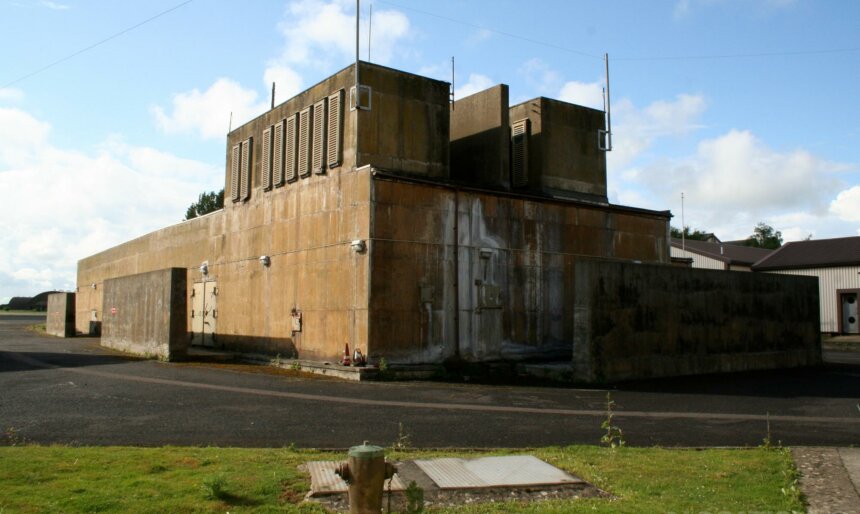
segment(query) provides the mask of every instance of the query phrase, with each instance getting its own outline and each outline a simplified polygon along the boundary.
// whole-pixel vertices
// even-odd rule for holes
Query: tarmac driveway
[[[388,446],[406,435],[415,447],[520,447],[599,442],[607,389],[522,387],[424,382],[358,383],[266,372],[252,366],[225,367],[162,363],[131,358],[102,349],[93,338],[59,339],[24,330],[33,321],[0,317],[0,445],[5,430],[18,441],[94,445],[199,445],[276,447],[292,444],[325,448],[343,448],[366,441]],[[609,389],[616,404],[616,421],[629,445],[701,446],[760,445],[770,429],[771,440],[786,445],[847,446],[860,443],[860,365],[848,363],[811,369],[680,378],[620,384]]]

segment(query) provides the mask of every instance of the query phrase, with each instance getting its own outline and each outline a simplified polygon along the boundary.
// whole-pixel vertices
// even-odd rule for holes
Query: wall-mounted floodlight
[[[199,269],[201,274],[204,276],[208,276],[208,261],[204,261],[201,265]]]
[[[266,255],[264,255],[259,257],[259,260],[261,264],[265,267],[269,267],[271,263],[270,257]]]
[[[357,239],[359,240],[355,240],[351,241],[350,245],[352,250],[357,253],[362,253],[367,250],[366,249],[366,244],[364,240],[363,240]]]
[[[91,287],[94,291],[97,287],[97,284],[96,283],[92,283],[91,286]]]

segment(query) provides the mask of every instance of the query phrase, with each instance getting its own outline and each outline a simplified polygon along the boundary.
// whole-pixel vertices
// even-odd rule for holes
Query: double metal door
[[[206,347],[213,347],[215,343],[215,338],[217,315],[217,298],[218,290],[216,282],[212,281],[193,283],[191,295],[191,344]]]

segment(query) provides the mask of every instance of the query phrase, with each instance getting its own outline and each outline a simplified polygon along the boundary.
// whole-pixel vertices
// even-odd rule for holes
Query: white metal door
[[[842,323],[841,332],[847,334],[856,334],[860,333],[860,320],[858,320],[858,293],[843,293],[841,296],[842,318]]]
[[[202,282],[193,284],[191,296],[191,344],[201,346],[210,347],[214,346],[214,336],[216,327],[217,313],[217,283],[211,282]]]

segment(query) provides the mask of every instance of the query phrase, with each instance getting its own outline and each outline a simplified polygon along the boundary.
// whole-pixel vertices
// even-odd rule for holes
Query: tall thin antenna
[[[367,59],[369,63],[371,60],[371,45],[372,23],[372,2],[369,7],[369,21],[368,28]]]
[[[455,99],[455,58],[453,55],[451,58],[451,89],[450,98],[451,96],[452,109],[454,109]]]
[[[275,105],[275,94],[276,84],[273,80],[272,86],[271,99],[271,109],[274,109]]]
[[[233,115],[232,110],[230,113],[228,125],[228,135],[232,130],[232,119]]]
[[[359,87],[360,83],[359,70],[359,61],[360,57],[359,52],[359,46],[360,30],[359,26],[360,16],[360,0],[356,0],[356,18],[355,23],[356,27],[355,32],[356,32],[355,47],[355,104],[356,108],[359,108]]]
[[[681,207],[682,225],[681,229],[682,241],[682,251],[685,251],[685,236],[686,228],[684,218],[684,194],[685,193],[681,192]]]
[[[612,142],[611,119],[611,103],[610,90],[609,67],[609,62],[608,53],[604,53],[605,69],[605,84],[604,107],[606,114],[606,151],[612,151]]]

